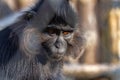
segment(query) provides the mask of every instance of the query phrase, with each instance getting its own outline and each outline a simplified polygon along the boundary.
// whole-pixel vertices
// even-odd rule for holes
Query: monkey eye
[[[53,28],[47,28],[47,30],[46,28],[44,32],[50,35],[52,35],[57,34],[58,30]]]
[[[54,29],[49,29],[46,31],[50,34],[52,34],[56,33],[56,30]]]
[[[70,31],[63,31],[63,35],[67,35],[71,33]]]

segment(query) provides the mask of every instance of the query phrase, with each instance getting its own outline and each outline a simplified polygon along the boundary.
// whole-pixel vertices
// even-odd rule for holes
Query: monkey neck
[[[57,68],[56,67],[60,69],[62,68],[63,64],[63,59],[59,60],[51,60],[45,56],[43,55],[38,57],[37,55],[37,58],[31,59],[30,62],[31,63],[38,65],[43,66],[43,68],[47,66],[51,71],[55,71],[53,70]]]
[[[61,76],[60,78],[62,78],[61,70],[62,66],[63,66],[63,62],[62,60],[60,61],[55,61],[47,60],[46,64],[42,64],[40,61],[35,58],[30,58],[32,59],[27,58],[20,55],[18,55],[22,57],[18,58],[16,58],[16,59],[9,62],[10,64],[5,65],[4,67],[5,69],[3,70],[8,70],[5,72],[9,72],[5,75],[8,76],[7,74],[14,75],[16,75],[13,80],[58,80],[58,76]],[[25,79],[20,79],[23,78]],[[64,79],[59,79],[62,80]]]
[[[34,59],[30,61],[29,62],[31,66],[29,71],[31,71],[31,74],[29,74],[30,76],[33,75],[33,77],[39,77],[40,79],[41,80],[51,80],[55,79],[56,80],[57,75],[58,76],[62,76],[61,71],[63,65],[63,61],[62,60],[60,61],[53,61],[49,60],[45,63],[47,64],[43,64],[39,61],[37,60],[36,62],[36,59]]]

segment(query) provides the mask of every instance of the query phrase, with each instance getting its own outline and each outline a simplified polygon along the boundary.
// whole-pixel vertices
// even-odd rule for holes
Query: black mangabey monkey
[[[75,35],[76,27],[76,15],[70,6],[68,1],[66,0],[39,0],[38,4],[37,4],[31,9],[25,12],[20,18],[20,19],[0,32],[0,80],[64,80],[62,76],[61,67],[62,69],[63,59],[64,55],[68,53],[68,54],[73,50],[70,50],[75,48],[74,52],[78,47],[79,47],[77,42],[79,42],[79,37],[75,38],[74,33]]]

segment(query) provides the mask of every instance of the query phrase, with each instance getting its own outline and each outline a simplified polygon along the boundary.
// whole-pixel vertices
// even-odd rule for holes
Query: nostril
[[[60,43],[55,43],[55,47],[57,48],[60,48]]]

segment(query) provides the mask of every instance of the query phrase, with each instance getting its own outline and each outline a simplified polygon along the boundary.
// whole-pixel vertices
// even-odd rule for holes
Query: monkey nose
[[[61,44],[59,43],[55,43],[55,47],[59,49],[61,46]]]

